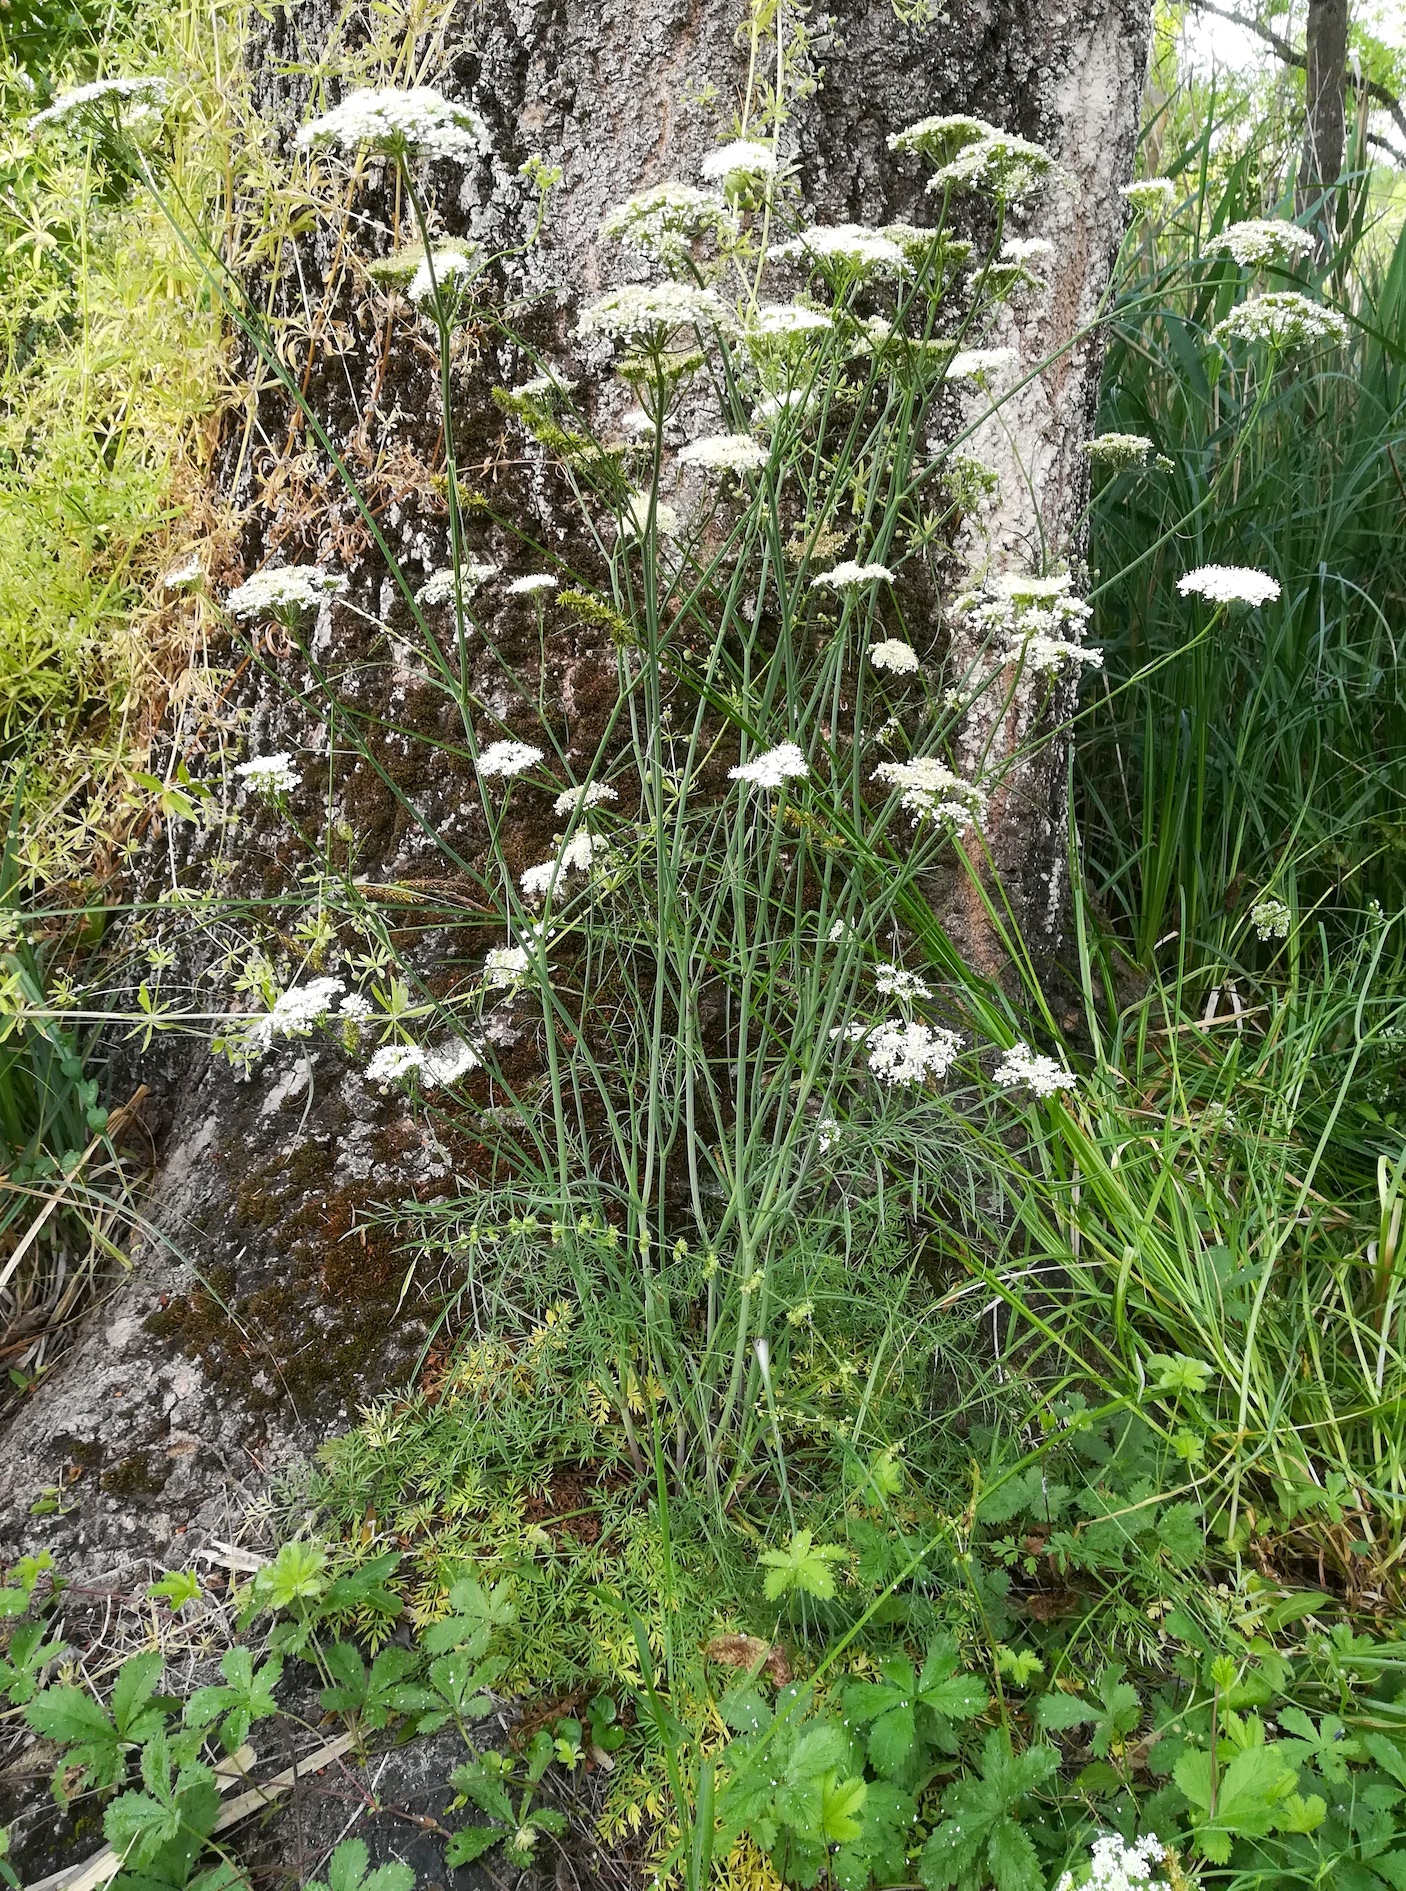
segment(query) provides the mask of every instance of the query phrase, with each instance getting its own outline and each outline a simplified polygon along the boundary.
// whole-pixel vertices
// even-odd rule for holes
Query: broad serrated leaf
[[[844,1843],[858,1839],[862,1831],[862,1812],[868,1790],[863,1779],[857,1776],[842,1779],[834,1775],[826,1775],[821,1788],[821,1826],[825,1839],[831,1843]]]
[[[506,1827],[479,1825],[471,1825],[457,1829],[446,1845],[444,1855],[446,1865],[452,1869],[472,1863],[503,1840],[508,1835]]]
[[[1221,1770],[1214,1789],[1214,1815],[1210,1754],[1200,1750],[1184,1752],[1174,1768],[1174,1778],[1193,1808],[1193,1831],[1198,1846],[1213,1863],[1223,1864],[1229,1861],[1232,1840],[1237,1837],[1264,1837],[1272,1828],[1278,1806],[1296,1790],[1296,1771],[1271,1747],[1255,1745],[1241,1749]]]
[[[1064,1732],[1096,1720],[1099,1712],[1098,1707],[1080,1697],[1056,1690],[1041,1695],[1036,1708],[1036,1723],[1043,1731]]]
[[[869,1757],[875,1769],[883,1776],[892,1778],[901,1772],[912,1758],[916,1737],[916,1720],[914,1708],[910,1702],[892,1707],[873,1722],[868,1739]]]
[[[1044,1891],[1045,1881],[1033,1843],[1024,1828],[1015,1820],[1004,1820],[995,1825],[988,1840],[987,1855],[991,1875],[999,1891]]]
[[[786,1549],[766,1551],[759,1556],[759,1563],[768,1570],[763,1589],[768,1601],[790,1593],[805,1593],[822,1600],[832,1600],[836,1593],[834,1576],[830,1565],[842,1559],[845,1552],[839,1545],[814,1544],[810,1530],[796,1532]]]

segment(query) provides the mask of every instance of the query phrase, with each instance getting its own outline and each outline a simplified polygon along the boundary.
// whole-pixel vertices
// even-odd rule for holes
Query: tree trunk
[[[1330,244],[1336,225],[1337,186],[1342,173],[1345,137],[1345,94],[1348,48],[1349,0],[1309,0],[1306,31],[1306,122],[1297,193],[1299,215],[1314,211],[1322,245]]]
[[[203,1534],[223,1535],[272,1467],[302,1455],[416,1362],[432,1311],[391,1238],[366,1229],[364,1210],[441,1186],[445,1151],[394,1102],[343,1081],[322,1051],[284,1057],[281,1077],[243,1085],[209,1059],[169,1082],[164,1168],[147,1214],[161,1234],[138,1245],[131,1277],[12,1425],[5,1452],[0,1554],[51,1543],[65,1573],[128,1570],[139,1556],[183,1556]],[[1145,60],[1148,0],[957,0],[934,28],[902,25],[887,0],[840,0],[809,52],[819,84],[787,128],[807,202],[821,220],[922,220],[925,174],[915,159],[889,152],[886,134],[931,113],[969,112],[1047,145],[1067,175],[1034,226],[1057,245],[1047,292],[1006,319],[1026,364],[1046,361],[985,444],[1003,479],[984,557],[994,570],[1080,564],[1087,483],[1083,455],[1097,390],[1100,344],[1093,327],[1121,236]],[[457,13],[427,82],[478,107],[495,138],[491,182],[455,174],[432,209],[446,232],[503,242],[531,196],[517,168],[535,150],[566,172],[544,240],[514,286],[544,343],[617,268],[596,242],[602,213],[635,191],[673,176],[692,180],[743,80],[734,0],[469,0]],[[437,429],[433,365],[393,331],[353,252],[359,235],[384,246],[402,211],[389,179],[370,166],[354,198],[355,221],[289,242],[274,301],[296,319],[301,339],[285,353],[355,469],[396,552],[415,566],[443,564],[444,514],[431,481]],[[375,618],[391,606],[385,572],[349,506],[302,457],[302,424],[265,384],[230,437],[225,484],[247,517],[242,549],[247,569],[319,554],[351,577],[351,597]],[[1011,770],[994,807],[989,839],[995,864],[1037,946],[1058,938],[1066,817],[1064,744],[1052,741]],[[491,358],[461,364],[460,459],[499,504],[520,506],[548,548],[565,542],[558,487],[506,429],[488,391],[504,370]],[[302,76],[332,36],[333,8],[311,0],[250,29],[256,91],[284,146],[310,109]],[[413,879],[427,844],[361,763],[343,769],[341,801],[369,882]],[[584,627],[551,650],[553,683],[574,718],[589,724],[605,656]],[[384,762],[440,832],[465,817],[466,784],[440,762],[428,774],[389,748]],[[250,686],[251,753],[311,740],[276,686]],[[1061,706],[1022,685],[986,744],[1013,757]],[[369,669],[356,687],[394,723],[421,713],[412,679]],[[981,917],[954,885],[944,915],[963,949],[991,957]],[[271,825],[252,849],[276,881],[281,842]],[[357,659],[355,623],[338,620],[336,660]],[[58,1511],[37,1522],[30,1507],[45,1488],[60,1492]],[[541,836],[522,835],[523,860],[540,858]],[[698,102],[713,86],[722,111]]]

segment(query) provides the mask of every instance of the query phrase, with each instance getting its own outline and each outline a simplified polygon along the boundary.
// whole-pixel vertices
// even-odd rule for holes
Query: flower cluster
[[[434,606],[451,601],[455,594],[455,572],[447,568],[434,572],[417,593],[417,601],[424,606]],[[497,566],[473,559],[466,559],[460,564],[459,587],[462,596],[467,600],[481,587],[497,575]]]
[[[679,457],[681,463],[720,473],[729,472],[739,474],[759,470],[766,465],[769,457],[767,450],[745,434],[721,434],[703,437],[682,448]]]
[[[524,897],[535,900],[553,892],[560,876],[572,871],[586,872],[599,863],[601,856],[608,853],[608,842],[585,831],[574,834],[556,857],[524,870],[519,882]]]
[[[1071,594],[1071,581],[1067,573],[1038,577],[1016,573],[1004,573],[987,580],[981,588],[957,598],[955,612],[984,635],[999,640],[1004,658],[1020,658],[1030,670],[1050,672],[1067,663],[1098,667],[1102,661],[1101,651],[1083,648],[1078,640],[1092,613],[1090,605]]]
[[[876,991],[881,995],[895,998],[903,1002],[909,1002],[914,999],[931,999],[932,993],[926,983],[916,975],[890,962],[880,962],[875,968],[874,978]]]
[[[749,336],[762,337],[769,340],[802,337],[829,330],[834,326],[831,317],[820,311],[792,303],[759,304],[752,315],[747,332]]]
[[[1166,218],[1175,207],[1178,197],[1178,187],[1171,178],[1158,177],[1139,181],[1124,187],[1121,193],[1136,214],[1151,218]]]
[[[700,165],[700,172],[705,181],[719,183],[727,188],[772,178],[777,172],[777,157],[773,146],[753,140],[739,139],[730,142],[706,154]]]
[[[498,740],[482,751],[478,759],[477,767],[480,776],[510,778],[523,772],[543,759],[543,751],[533,745],[513,739]]]
[[[868,1047],[868,1067],[880,1082],[893,1086],[918,1084],[930,1076],[939,1079],[946,1075],[960,1048],[960,1038],[949,1030],[918,1022],[893,1020],[872,1027],[857,1024],[847,1027],[845,1034],[851,1041],[862,1042]]]
[[[920,152],[938,167],[927,185],[928,192],[964,188],[986,189],[1003,201],[1014,202],[1026,197],[1048,179],[1056,168],[1054,159],[1044,148],[972,116],[962,115],[929,117],[888,138],[890,149]]]
[[[421,260],[406,291],[409,300],[421,309],[433,310],[436,305],[454,305],[468,282],[481,273],[485,260],[479,246],[456,242],[433,250]]]
[[[1256,607],[1280,597],[1281,586],[1270,574],[1252,568],[1209,565],[1194,569],[1178,581],[1177,589],[1181,596],[1197,595],[1214,604],[1245,603]]]
[[[985,818],[986,797],[980,789],[963,779],[935,758],[919,758],[904,762],[884,762],[874,771],[873,779],[901,791],[901,808],[910,815],[915,828],[924,819],[949,823],[959,831]]]
[[[417,155],[466,163],[492,148],[487,128],[479,114],[467,105],[451,102],[429,87],[407,88],[359,88],[348,95],[336,108],[301,128],[296,141],[300,148],[317,149],[334,146],[353,154],[365,145],[388,156]]]
[[[807,261],[823,269],[828,265],[832,270],[857,276],[902,274],[908,266],[900,245],[881,231],[855,224],[832,226],[812,226],[790,241],[777,246],[772,253],[775,257]]]
[[[729,205],[719,196],[679,182],[666,182],[628,199],[608,212],[601,225],[601,237],[669,265],[683,257],[691,244],[711,234],[722,243],[735,235],[736,219]]]
[[[529,596],[555,590],[558,586],[558,580],[549,573],[537,573],[522,576],[512,581],[506,588],[506,596]]]
[[[1055,672],[1065,667],[1099,669],[1103,668],[1103,653],[1100,648],[1083,646],[1065,639],[1051,637],[1037,633],[1029,636],[1017,652],[1027,671],[1046,674]]]
[[[315,608],[326,598],[343,594],[347,588],[346,578],[315,567],[294,566],[258,572],[228,594],[225,605],[237,617],[270,616],[285,622],[293,621],[306,610]]]
[[[1108,432],[1095,437],[1084,444],[1082,449],[1092,462],[1112,472],[1146,464],[1154,450],[1154,442],[1146,436],[1128,433]]]
[[[651,508],[651,495],[645,491],[636,491],[628,497],[622,522],[624,531],[631,536],[643,538],[648,528]],[[658,536],[665,539],[676,540],[682,531],[682,522],[678,511],[666,501],[656,498],[653,503],[654,526]]]
[[[392,1084],[417,1074],[424,1088],[447,1086],[480,1066],[481,1059],[474,1046],[463,1040],[455,1040],[437,1050],[428,1051],[415,1045],[386,1045],[377,1050],[369,1060],[365,1074],[367,1080],[385,1091]]]
[[[569,788],[557,796],[553,804],[553,811],[559,817],[585,812],[599,805],[615,802],[618,798],[615,788],[603,783],[593,782],[582,786]]]
[[[1092,1843],[1090,1863],[1079,1873],[1065,1872],[1058,1881],[1055,1891],[1124,1891],[1155,1891],[1164,1881],[1153,1875],[1166,1860],[1166,1849],[1162,1840],[1152,1833],[1130,1844],[1116,1832],[1103,1834]]]
[[[778,788],[788,779],[805,777],[809,773],[805,755],[794,742],[785,742],[748,762],[729,769],[729,778],[763,788]]]
[[[1049,260],[1055,255],[1054,244],[1046,238],[1007,238],[1003,243],[999,254],[1002,262],[1026,266],[1036,262]]]
[[[300,778],[288,752],[278,752],[268,756],[252,758],[234,769],[234,774],[242,779],[254,793],[262,798],[272,799],[282,793],[291,792],[299,786]]]
[[[255,1020],[249,1027],[248,1040],[256,1055],[268,1050],[276,1040],[287,1038],[306,1038],[333,1013],[337,998],[345,991],[344,981],[335,977],[323,977],[312,980],[306,985],[293,987],[278,996],[267,1015]]]
[[[1268,293],[1242,304],[1212,330],[1217,341],[1239,340],[1251,343],[1263,343],[1280,352],[1345,341],[1348,333],[1348,320],[1338,311],[1313,302],[1295,291]]]
[[[1277,897],[1270,896],[1261,899],[1251,907],[1250,919],[1259,939],[1266,942],[1272,939],[1287,939],[1291,924],[1291,913],[1286,903]]]
[[[900,675],[917,673],[921,667],[918,656],[910,644],[901,639],[891,638],[872,644],[869,649],[869,660],[875,669]]]
[[[1019,359],[1017,351],[1009,346],[983,349],[959,350],[952,355],[945,371],[945,378],[952,380],[984,378],[1014,365]]]
[[[578,332],[583,338],[598,334],[612,340],[639,342],[647,346],[663,346],[671,335],[683,328],[724,328],[731,321],[715,290],[683,283],[667,282],[653,285],[627,285],[609,292],[580,314]]]
[[[1229,254],[1238,265],[1251,266],[1288,262],[1312,252],[1314,239],[1309,231],[1283,219],[1247,219],[1228,225],[1216,238],[1213,246],[1216,251]]]
[[[526,948],[517,945],[491,948],[486,955],[484,963],[485,984],[491,989],[506,990],[516,988],[530,968],[530,956]]]
[[[1004,1089],[1027,1088],[1037,1097],[1046,1098],[1060,1091],[1074,1089],[1076,1078],[1054,1058],[1032,1052],[1025,1042],[1018,1040],[1004,1056],[994,1073],[994,1082]]]
[[[853,560],[847,560],[813,577],[812,588],[826,588],[839,592],[863,587],[871,583],[881,582],[890,584],[894,583],[894,575],[886,566],[877,563],[861,564]]]
[[[81,113],[92,106],[110,106],[121,112],[129,103],[147,112],[164,104],[170,93],[169,81],[158,77],[120,77],[95,81],[67,91],[29,120],[29,129],[48,123],[56,123]]]

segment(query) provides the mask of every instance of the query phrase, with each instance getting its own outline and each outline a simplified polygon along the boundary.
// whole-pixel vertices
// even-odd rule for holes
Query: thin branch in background
[[[1300,70],[1307,69],[1307,55],[1259,19],[1215,4],[1213,0],[1193,0],[1194,10],[1221,18],[1260,38],[1285,64]],[[1376,80],[1354,77],[1353,83],[1359,91],[1384,108],[1406,141],[1406,108],[1396,94]],[[1369,134],[1369,141],[1387,150],[1399,162],[1406,164],[1406,155],[1388,142]]]

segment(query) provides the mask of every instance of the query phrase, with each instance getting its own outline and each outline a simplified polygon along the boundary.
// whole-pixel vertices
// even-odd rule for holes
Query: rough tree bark
[[[411,1364],[426,1332],[428,1302],[403,1301],[404,1256],[358,1228],[362,1209],[440,1185],[445,1156],[393,1101],[344,1078],[333,1052],[319,1051],[245,1086],[209,1060],[172,1073],[166,1090],[164,1165],[147,1216],[161,1234],[138,1245],[130,1278],[10,1427],[0,1491],[0,1554],[51,1544],[67,1572],[121,1572],[141,1557],[179,1558],[204,1534],[221,1535],[274,1466],[302,1455]],[[924,219],[923,167],[887,149],[887,134],[933,112],[970,112],[1046,144],[1067,174],[1032,226],[1057,244],[1048,293],[1007,318],[1028,362],[1050,358],[984,446],[1004,475],[990,546],[998,568],[1080,560],[1085,460],[1101,352],[1092,323],[1119,243],[1145,63],[1148,0],[952,0],[944,22],[926,31],[899,24],[888,0],[836,0],[831,29],[816,42],[824,81],[790,127],[809,205],[826,220]],[[540,318],[564,336],[570,308],[618,270],[595,241],[602,212],[634,191],[670,177],[690,178],[721,127],[714,109],[686,102],[716,86],[725,120],[740,79],[737,0],[467,0],[454,18],[446,68],[426,78],[484,113],[495,137],[492,183],[456,178],[434,207],[446,233],[503,239],[527,201],[516,167],[535,149],[566,171],[542,251],[529,264],[524,290],[562,288],[564,306]],[[433,364],[411,345],[389,346],[391,320],[333,230],[301,239],[295,280],[320,286],[298,364],[369,489],[386,529],[412,567],[443,564],[444,522],[427,474],[435,440]],[[287,451],[288,413],[252,395],[246,431],[232,425],[227,488],[246,513],[246,566],[320,554],[351,575],[353,598],[377,616],[392,608],[392,593],[344,501]],[[992,829],[998,865],[1036,939],[1057,934],[1065,827],[1065,754],[1054,743],[1009,779]],[[329,0],[307,0],[253,30],[250,46],[262,107],[285,147],[308,106],[304,59],[315,61],[334,29]],[[552,480],[511,449],[486,390],[502,371],[491,359],[463,378],[462,456],[536,518],[545,544],[562,542]],[[424,848],[366,771],[350,770],[343,798],[363,871],[412,879]],[[588,720],[605,653],[579,631],[552,648],[554,682],[575,716]],[[406,761],[403,784],[434,825],[467,820],[468,785],[444,769],[418,776]],[[285,746],[289,712],[275,690],[250,690],[254,752]],[[355,206],[363,228],[394,213],[387,182],[372,171]],[[1014,750],[1044,712],[1033,697],[1014,703],[1003,741]],[[414,683],[390,673],[384,703],[413,721]],[[281,844],[272,827],[249,844],[274,869]],[[30,1514],[42,1491],[58,1493],[48,1516]],[[541,838],[526,834],[523,860],[541,858]],[[954,894],[953,930],[967,924]]]
[[[1330,240],[1336,222],[1337,186],[1342,172],[1345,135],[1345,95],[1348,49],[1349,0],[1309,0],[1306,27],[1306,121],[1297,193],[1299,214],[1315,209],[1324,241]]]

